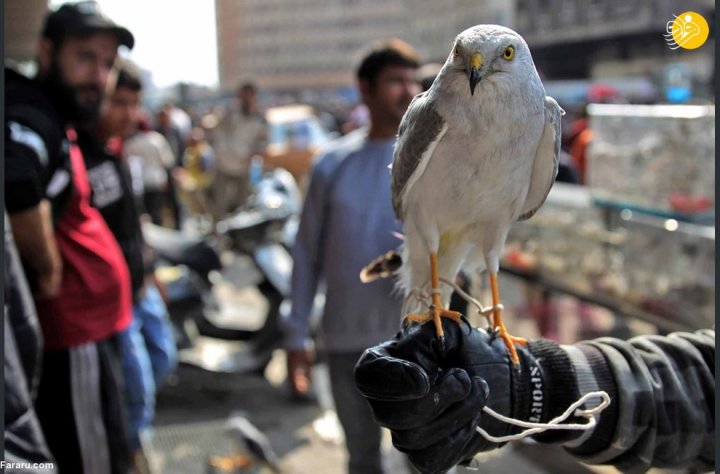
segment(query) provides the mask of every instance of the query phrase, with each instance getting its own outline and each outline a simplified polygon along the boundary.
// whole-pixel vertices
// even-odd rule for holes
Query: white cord
[[[488,319],[496,311],[501,311],[505,308],[502,304],[498,304],[494,306],[490,307],[484,307],[477,299],[473,297],[463,290],[460,286],[453,282],[444,278],[440,277],[439,279],[441,282],[450,286],[465,300],[477,308],[480,315]]]
[[[492,436],[479,426],[475,428],[483,437],[489,441],[496,443],[518,440],[534,434],[550,430],[580,430],[584,431],[592,429],[596,426],[596,420],[594,415],[598,414],[604,410],[611,402],[609,395],[604,391],[597,391],[587,393],[571,405],[568,408],[564,413],[546,423],[536,423],[519,420],[507,417],[494,411],[487,406],[483,407],[483,411],[489,415],[501,421],[512,425],[529,429],[517,434],[498,437]],[[573,415],[580,417],[587,418],[589,422],[582,424],[562,424],[563,421]],[[602,399],[599,405],[591,409],[579,410],[578,408],[589,400],[598,397]]]
[[[425,300],[429,298],[425,290],[419,288],[415,288],[410,291],[405,299],[403,303],[402,310],[401,314],[406,315],[408,312],[408,306],[411,300],[415,300],[423,306],[429,308],[429,306]]]
[[[478,425],[476,431],[489,441],[499,443],[518,440],[535,434],[550,430],[579,430],[586,431],[595,427],[597,423],[594,416],[604,410],[612,402],[606,391],[595,391],[587,393],[568,407],[564,413],[546,423],[535,423],[507,417],[496,412],[486,406],[482,408],[484,412],[500,421],[516,426],[528,429],[520,433],[499,437],[491,435]],[[441,282],[450,286],[464,299],[478,309],[479,314],[489,319],[490,315],[495,311],[504,309],[502,303],[486,308],[478,301],[453,282],[441,277]],[[414,289],[407,296],[403,305],[403,314],[406,314],[407,305],[412,298],[429,307],[423,299],[428,297],[427,292],[420,289]],[[586,418],[589,422],[582,424],[561,424],[573,414],[578,417]],[[591,409],[579,410],[579,407],[586,403],[591,399],[600,397],[601,401],[599,405]],[[437,289],[432,289],[432,295],[440,291]]]
[[[509,418],[494,411],[486,406],[482,408],[484,412],[500,421],[516,426],[528,429],[520,433],[499,437],[491,435],[478,425],[476,431],[489,441],[496,443],[518,440],[538,433],[550,430],[579,430],[586,431],[595,427],[597,423],[594,416],[604,410],[611,402],[609,395],[604,391],[588,392],[568,407],[564,413],[546,423],[537,423]],[[502,304],[486,308],[478,301],[453,282],[441,277],[441,282],[450,286],[464,299],[478,309],[479,314],[489,319],[490,315],[495,311],[504,309]],[[403,304],[403,315],[411,298],[415,298],[419,303],[429,306],[422,299],[428,297],[426,292],[418,288],[409,293]],[[589,422],[582,424],[561,424],[573,414],[578,417],[586,418]],[[591,409],[579,410],[579,407],[586,403],[591,399],[601,397],[601,404]],[[439,293],[439,289],[432,289],[431,294]]]

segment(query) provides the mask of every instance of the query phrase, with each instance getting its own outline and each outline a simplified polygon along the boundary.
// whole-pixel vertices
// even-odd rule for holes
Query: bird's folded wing
[[[438,143],[447,130],[447,126],[442,117],[435,108],[432,100],[428,98],[427,91],[416,96],[411,103],[400,124],[398,140],[396,145],[392,167],[392,201],[396,216],[400,219],[404,219],[404,196],[423,173]]]
[[[565,112],[552,97],[545,96],[545,125],[534,160],[528,192],[520,215],[518,219],[519,221],[528,219],[534,215],[544,202],[557,176],[561,141],[561,117]]]

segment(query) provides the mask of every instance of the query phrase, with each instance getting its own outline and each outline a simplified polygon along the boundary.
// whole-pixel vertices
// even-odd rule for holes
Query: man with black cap
[[[6,205],[16,242],[32,287],[45,343],[42,372],[36,407],[45,436],[61,473],[127,473],[129,465],[121,375],[115,336],[131,322],[131,294],[129,272],[120,249],[101,216],[89,203],[90,190],[82,154],[76,143],[76,127],[97,116],[106,87],[113,79],[113,68],[119,46],[133,47],[134,39],[130,32],[103,15],[94,1],[64,5],[46,17],[38,52],[38,74],[32,81],[6,69],[5,180]]]

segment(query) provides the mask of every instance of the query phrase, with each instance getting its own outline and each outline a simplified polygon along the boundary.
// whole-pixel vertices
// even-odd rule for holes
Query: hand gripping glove
[[[517,346],[520,363],[515,367],[502,340],[483,330],[443,319],[445,342],[442,348],[432,324],[414,325],[406,328],[393,339],[366,350],[358,361],[355,370],[356,385],[369,402],[377,423],[390,429],[395,447],[408,455],[411,462],[424,474],[442,473],[455,465],[469,462],[476,453],[493,449],[502,445],[488,441],[475,430],[478,425],[492,436],[499,437],[518,433],[522,430],[482,412],[483,407],[487,406],[499,414],[520,420],[544,423],[561,413],[579,397],[573,368],[565,352],[555,343],[545,340],[528,341],[528,347]],[[573,432],[539,434],[546,441],[559,441]]]

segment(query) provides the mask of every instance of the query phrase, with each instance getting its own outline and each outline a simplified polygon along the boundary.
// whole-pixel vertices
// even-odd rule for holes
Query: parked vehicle
[[[265,165],[270,168],[283,168],[288,170],[298,182],[302,182],[310,168],[312,160],[322,146],[332,139],[333,135],[325,129],[311,107],[307,105],[289,105],[269,108],[265,114],[269,127],[269,140]]]
[[[206,235],[190,236],[179,231],[148,224],[144,224],[143,231],[147,242],[158,254],[161,263],[158,273],[167,285],[169,300],[168,309],[176,331],[181,361],[215,371],[232,372],[263,371],[281,341],[280,322],[280,310],[282,302],[289,297],[292,262],[290,254],[287,228],[292,227],[301,207],[300,193],[294,180],[287,170],[278,169],[264,175],[248,202],[229,217],[217,223],[213,232]],[[266,314],[252,317],[249,310],[238,310],[230,301],[241,292],[250,290],[263,299]],[[213,344],[213,350],[206,350]]]

